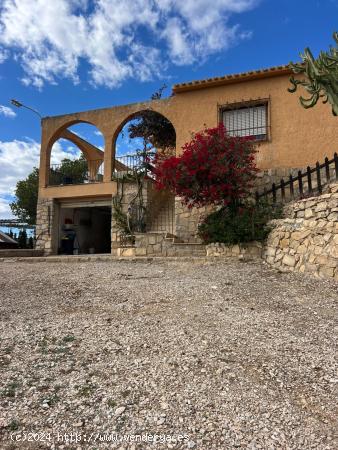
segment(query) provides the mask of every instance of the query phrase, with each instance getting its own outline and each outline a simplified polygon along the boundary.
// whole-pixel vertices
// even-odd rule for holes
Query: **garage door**
[[[64,201],[60,202],[61,209],[62,208],[72,208],[91,207],[95,207],[106,206],[111,207],[112,203],[111,199],[106,199],[102,200],[97,200],[89,201],[91,200],[83,201]]]

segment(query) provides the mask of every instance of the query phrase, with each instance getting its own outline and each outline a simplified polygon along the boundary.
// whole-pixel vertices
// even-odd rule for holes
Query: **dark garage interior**
[[[75,208],[65,207],[60,209],[59,246],[59,254],[86,254],[111,253],[111,207],[105,206],[94,206],[92,207],[73,207]]]

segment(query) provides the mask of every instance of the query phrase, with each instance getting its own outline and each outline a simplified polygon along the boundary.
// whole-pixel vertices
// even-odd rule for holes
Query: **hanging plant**
[[[128,225],[128,221],[127,214],[123,212],[123,208],[122,201],[120,197],[117,196],[113,198],[112,205],[112,210],[113,208],[112,214],[113,220],[114,218],[116,228],[122,233],[125,234],[130,234],[131,232]]]

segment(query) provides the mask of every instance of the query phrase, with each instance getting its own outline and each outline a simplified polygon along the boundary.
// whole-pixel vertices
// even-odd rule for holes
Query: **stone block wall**
[[[128,211],[128,207],[133,200],[137,194],[138,190],[138,186],[136,182],[131,181],[129,182],[124,182],[122,186],[122,182],[118,182],[118,191],[117,195],[120,196],[122,195],[122,210],[125,215]],[[119,239],[120,231],[116,224],[114,217],[114,206],[113,208],[114,201],[114,197],[112,200],[112,211],[111,234],[111,246],[112,254],[116,254],[116,250],[120,245]],[[142,194],[143,204],[146,208],[148,200],[148,183],[144,182],[142,188]]]
[[[338,279],[338,184],[333,184],[327,189],[327,193],[320,196],[305,199],[292,203],[285,208],[286,219],[272,221],[273,229],[269,235],[264,253],[265,260],[272,266],[284,271],[306,272],[318,277]]]
[[[209,214],[216,208],[212,206],[197,208],[193,208],[189,209],[186,205],[182,204],[180,197],[175,197],[175,235],[179,238],[185,242],[201,242],[197,235],[198,228],[198,224]]]
[[[174,218],[175,212],[174,208],[175,206],[174,201],[175,203],[174,195],[168,191],[164,190],[156,190],[152,184],[149,184],[148,194],[147,215],[147,232],[158,232],[169,233],[174,234]]]
[[[135,256],[155,256],[161,255],[165,256],[166,252],[167,243],[171,241],[166,241],[165,234],[157,233],[148,233],[144,234],[135,234]]]
[[[21,257],[39,257],[44,255],[44,251],[43,250],[31,249],[21,249],[15,248],[17,249],[0,249],[0,259],[3,258],[7,258],[16,257],[14,258]]]
[[[272,188],[272,183],[280,184],[282,177],[286,182],[291,174],[295,178],[298,174],[299,169],[304,174],[308,168],[304,167],[302,168],[280,168],[260,170],[257,174],[255,183],[255,189],[262,191],[265,187],[267,190]],[[321,174],[321,178],[322,182],[327,183],[326,177],[325,168],[320,169]],[[333,166],[331,166],[329,171],[331,180],[335,179],[335,170]],[[303,177],[304,190],[307,186],[307,179]],[[312,183],[314,187],[316,184],[316,177],[312,176]],[[315,166],[315,160],[311,166],[311,167]],[[296,182],[294,188],[297,189],[297,185]],[[288,190],[286,187],[286,194],[288,194]]]
[[[39,198],[37,205],[36,237],[36,242],[35,249],[44,251],[45,256],[51,254],[56,250],[52,247],[55,245],[54,241],[55,239],[52,232],[54,223],[56,219],[56,210],[55,203],[53,199],[49,199]]]
[[[153,257],[157,256],[166,257],[206,257],[206,249],[205,245],[194,243],[178,243],[172,238],[163,233],[148,233],[144,234],[140,233],[141,234],[135,234],[135,246],[122,248],[117,249],[117,256],[130,257]]]
[[[263,243],[254,241],[245,244],[235,245],[229,245],[222,243],[213,243],[206,246],[207,254],[208,257],[217,257],[236,258],[244,260],[253,259],[261,259],[263,251]]]
[[[142,192],[143,205],[145,208],[147,232],[151,232],[156,231],[165,233],[173,231],[173,223],[174,207],[169,204],[173,197],[168,192],[162,191],[156,191],[154,188],[154,183],[150,180],[146,181],[143,181]],[[123,183],[122,211],[127,214],[130,203],[135,197],[138,191],[138,186],[136,182],[131,181]],[[111,231],[112,253],[116,255],[116,249],[120,246],[119,237],[120,231],[116,225],[113,215],[114,209],[112,205],[112,224]],[[118,195],[121,195],[122,189],[121,182],[118,186]],[[167,211],[166,208],[170,208],[170,215]]]
[[[303,170],[305,169],[291,168],[278,168],[276,169],[269,169],[261,170],[257,173],[256,178],[254,185],[255,190],[257,189],[260,193],[264,188],[268,189],[266,190],[271,189],[272,183],[279,184],[282,177],[286,181],[289,177],[291,173],[292,176],[296,176],[299,170]]]

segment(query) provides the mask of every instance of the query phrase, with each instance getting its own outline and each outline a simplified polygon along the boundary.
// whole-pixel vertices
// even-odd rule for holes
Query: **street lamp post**
[[[26,105],[25,105],[19,101],[15,99],[11,99],[11,104],[17,107],[18,108],[23,107],[33,112],[39,116],[40,120],[42,119],[42,115],[36,110]]]
[[[11,104],[18,108],[20,108],[22,107],[27,109],[31,111],[38,116],[40,120],[40,125],[42,120],[42,115],[36,110],[30,107],[15,99],[11,99]],[[36,234],[35,236],[36,229],[34,229],[34,237],[36,243]]]

